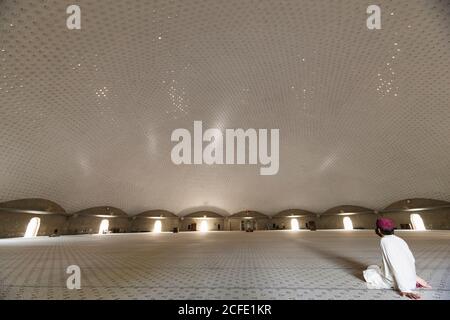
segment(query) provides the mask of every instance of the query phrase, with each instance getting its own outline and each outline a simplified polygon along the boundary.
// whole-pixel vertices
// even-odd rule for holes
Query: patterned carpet
[[[40,237],[33,239],[0,239],[0,299],[404,299],[392,290],[368,290],[362,276],[362,271],[368,264],[380,264],[379,238],[371,231],[263,231],[250,233],[233,232],[138,234],[128,234],[65,236],[56,238]],[[404,231],[396,233],[407,241],[416,259],[417,273],[432,284],[433,290],[420,290],[424,299],[450,300],[450,231],[435,231],[421,232]],[[81,270],[81,290],[69,290],[66,285],[67,278],[66,269],[69,265],[78,265]]]

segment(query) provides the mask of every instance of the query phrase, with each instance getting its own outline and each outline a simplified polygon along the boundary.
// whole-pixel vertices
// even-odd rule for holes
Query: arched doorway
[[[104,234],[108,233],[109,229],[109,220],[105,219],[103,219],[100,224],[99,229],[98,235],[99,234]]]
[[[200,231],[202,232],[206,232],[208,231],[208,227],[207,220],[202,220],[200,226]]]
[[[353,225],[352,220],[348,217],[344,217],[343,219],[344,229],[347,230],[353,230]]]
[[[153,228],[153,232],[157,233],[161,233],[162,231],[162,225],[161,220],[156,220]]]
[[[40,225],[40,218],[35,217],[31,219],[28,224],[27,227],[24,237],[27,238],[36,237],[38,233]]]
[[[246,220],[241,220],[241,231],[256,230],[256,220],[252,219],[244,219]]]
[[[425,225],[424,224],[423,220],[419,214],[411,214],[410,218],[411,222],[412,225],[414,230],[421,231],[425,231],[426,229]]]
[[[297,219],[296,218],[292,218],[291,221],[291,230],[296,231],[300,230],[299,223]]]

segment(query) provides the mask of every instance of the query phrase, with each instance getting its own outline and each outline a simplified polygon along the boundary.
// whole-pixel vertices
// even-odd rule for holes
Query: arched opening
[[[414,230],[421,231],[425,231],[426,229],[425,225],[424,224],[423,220],[419,214],[411,214],[410,218],[411,222],[412,225]]]
[[[105,219],[103,219],[100,224],[99,230],[98,234],[104,234],[108,233],[109,229],[109,220]]]
[[[208,231],[208,227],[207,220],[202,220],[200,226],[200,231],[202,232],[206,232]]]
[[[292,218],[291,221],[291,230],[296,231],[300,230],[299,225],[299,223],[297,219],[296,218]]]
[[[153,228],[153,232],[157,233],[161,233],[162,231],[162,225],[161,220],[156,220]]]
[[[344,217],[343,219],[344,229],[347,230],[353,230],[353,225],[352,220],[348,217]]]
[[[40,225],[40,218],[35,217],[31,219],[28,224],[27,227],[24,237],[27,238],[36,237],[38,233]]]
[[[241,231],[252,231],[256,230],[256,220],[252,219],[244,219],[246,220],[241,220]]]

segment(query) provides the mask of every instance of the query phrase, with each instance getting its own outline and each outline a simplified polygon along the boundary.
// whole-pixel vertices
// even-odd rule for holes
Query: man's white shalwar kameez
[[[368,286],[371,289],[388,289],[395,288],[402,292],[412,292],[416,287],[416,278],[415,259],[408,246],[404,240],[394,235],[386,235],[381,238],[380,244],[382,252],[382,266],[372,265],[367,268],[363,273]]]

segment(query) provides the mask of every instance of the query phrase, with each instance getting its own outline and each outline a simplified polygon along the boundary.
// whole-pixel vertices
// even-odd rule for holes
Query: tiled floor
[[[362,270],[369,264],[380,263],[379,238],[371,231],[302,231],[298,232],[282,231],[264,231],[255,233],[235,232],[136,234],[128,234],[80,236],[67,236],[56,238],[41,237],[34,239],[0,239],[0,299],[403,299],[391,290],[368,290],[362,278]],[[433,285],[433,290],[421,291],[425,299],[450,299],[450,231],[414,232],[403,231],[397,233],[408,242],[416,258],[418,273]],[[66,286],[66,267],[74,264],[81,268],[81,290],[69,290]]]

